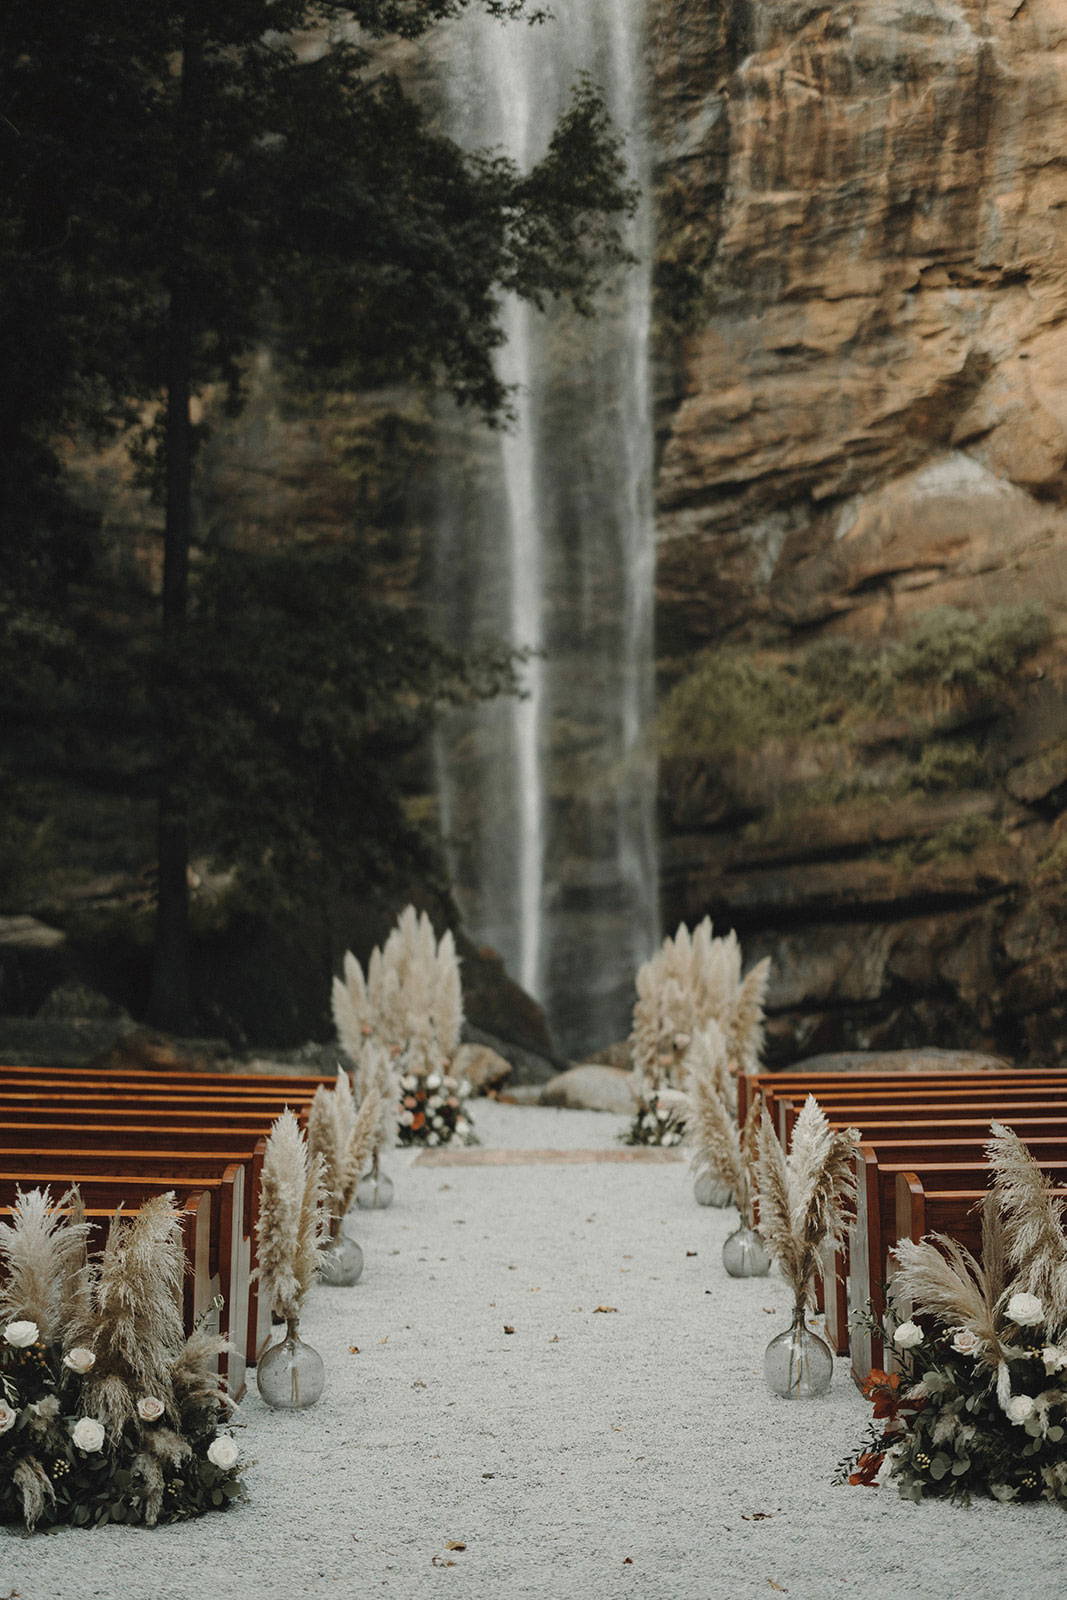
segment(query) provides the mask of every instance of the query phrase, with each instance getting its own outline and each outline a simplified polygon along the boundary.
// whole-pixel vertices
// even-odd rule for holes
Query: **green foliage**
[[[827,724],[825,706],[816,689],[787,662],[757,659],[739,650],[705,652],[695,669],[670,692],[660,715],[661,748],[666,755],[695,755],[712,760],[740,748],[754,748],[768,740],[815,733]]]

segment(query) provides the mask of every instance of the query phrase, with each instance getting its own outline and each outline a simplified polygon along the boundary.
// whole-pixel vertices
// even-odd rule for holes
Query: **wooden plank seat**
[[[84,1176],[129,1179],[163,1179],[176,1188],[204,1178],[232,1180],[238,1166],[243,1175],[236,1187],[242,1204],[232,1223],[234,1267],[228,1289],[223,1280],[219,1287],[225,1298],[220,1319],[220,1331],[236,1347],[230,1362],[236,1369],[247,1357],[253,1286],[250,1282],[265,1139],[258,1140],[253,1150],[208,1151],[139,1148],[111,1149],[95,1141],[91,1150],[70,1147],[68,1130],[62,1129],[62,1143],[50,1141],[22,1147],[0,1143],[0,1171],[7,1174],[22,1173],[36,1185],[39,1171],[76,1171]]]
[[[99,1067],[40,1067],[0,1064],[0,1083],[43,1083],[58,1086],[104,1083],[115,1084],[188,1086],[213,1085],[231,1085],[236,1088],[255,1090],[264,1087],[305,1095],[310,1100],[319,1084],[332,1086],[336,1079],[332,1076],[216,1073],[185,1070],[120,1069]]]
[[[46,1164],[39,1160],[0,1167],[0,1204],[13,1205],[17,1189],[48,1187],[55,1198],[76,1184],[87,1209],[114,1211],[119,1207],[135,1207],[151,1196],[169,1192],[203,1195],[207,1208],[207,1273],[213,1288],[206,1301],[192,1309],[194,1317],[209,1308],[216,1293],[224,1299],[219,1328],[236,1347],[224,1357],[224,1369],[235,1397],[244,1390],[250,1255],[243,1228],[246,1167],[239,1162],[227,1164],[221,1171],[196,1173],[159,1171],[151,1176],[93,1170],[91,1158],[79,1158],[68,1165]]]
[[[1067,1089],[1036,1087],[1016,1089],[1010,1093],[946,1097],[941,1093],[928,1097],[921,1094],[901,1101],[879,1099],[819,1102],[829,1119],[835,1126],[844,1127],[881,1121],[902,1124],[985,1116],[990,1121],[1032,1116],[1035,1108],[1044,1107],[1050,1115],[1067,1115]],[[787,1142],[804,1100],[786,1098],[777,1104]]]
[[[241,1162],[247,1165],[243,1227],[250,1273],[255,1264],[255,1246],[263,1156],[271,1119],[263,1119],[261,1126],[244,1131],[218,1125],[187,1126],[184,1112],[173,1126],[163,1117],[149,1123],[102,1123],[92,1127],[92,1154],[109,1161],[116,1170],[127,1171],[126,1161],[156,1160],[179,1152],[184,1159],[193,1150],[195,1162]],[[86,1126],[77,1113],[28,1121],[0,1121],[0,1147],[15,1160],[28,1150],[47,1151],[65,1167],[83,1159],[85,1145],[77,1139]],[[257,1280],[250,1280],[240,1286],[247,1297],[247,1319],[241,1342],[248,1365],[270,1332],[269,1307],[261,1302]],[[236,1342],[237,1319],[229,1336]]]
[[[884,1247],[878,1239],[869,1243],[867,1233],[854,1225],[844,1246],[827,1259],[823,1275],[823,1303],[832,1344],[841,1355],[861,1336],[849,1330],[849,1312],[863,1308],[870,1297],[879,1315],[882,1301],[881,1278],[877,1276],[876,1261],[884,1256]],[[906,1140],[929,1150],[963,1140],[980,1150],[990,1137],[990,1123],[1001,1118],[1001,1107],[981,1107],[976,1116],[943,1118],[934,1114],[927,1123],[917,1119],[885,1120],[883,1108],[878,1108],[878,1120],[867,1121],[854,1110],[842,1117],[836,1111],[827,1118],[834,1128],[857,1127],[861,1145],[877,1146]],[[1028,1144],[1055,1145],[1067,1136],[1067,1112],[1057,1109],[1037,1104],[1027,1107],[1025,1115],[1005,1118]],[[857,1166],[857,1206],[865,1206],[869,1195],[868,1174]],[[858,1258],[852,1262],[853,1247],[859,1250]]]
[[[856,1099],[874,1099],[872,1091],[884,1088],[892,1094],[912,1094],[940,1087],[954,1089],[968,1084],[990,1089],[1004,1085],[1067,1084],[1067,1071],[1059,1068],[1036,1068],[983,1072],[964,1072],[916,1073],[904,1071],[862,1074],[830,1074],[764,1073],[740,1075],[738,1079],[738,1120],[743,1124],[753,1093],[760,1091],[769,1105],[782,1098],[802,1099],[811,1092],[820,1100],[848,1095]]]
[[[893,1270],[890,1252],[900,1236],[897,1230],[897,1179],[905,1171],[944,1192],[988,1187],[990,1174],[982,1143],[976,1141],[966,1150],[968,1159],[951,1159],[961,1155],[959,1142],[950,1147],[929,1144],[918,1152],[914,1144],[906,1154],[892,1144],[880,1147],[862,1145],[858,1157],[860,1177],[857,1193],[857,1213],[850,1235],[846,1267],[848,1278],[845,1304],[848,1309],[860,1309],[870,1302],[873,1315],[880,1321],[886,1309],[885,1286]],[[885,1355],[879,1336],[864,1327],[854,1327],[847,1342],[857,1380],[861,1383],[873,1366],[883,1365]],[[1032,1155],[1054,1179],[1067,1180],[1067,1126],[1061,1140],[1030,1143]],[[841,1305],[839,1280],[835,1306]],[[895,1148],[899,1158],[890,1158]]]
[[[212,1273],[212,1203],[209,1194],[196,1190],[184,1193],[176,1190],[176,1207],[181,1217],[183,1245],[187,1266],[182,1292],[183,1323],[188,1331],[202,1316],[210,1313],[214,1299],[219,1292],[217,1276]],[[91,1229],[90,1242],[94,1249],[103,1244],[114,1215],[114,1207],[87,1204],[83,1214]],[[14,1210],[14,1193],[10,1194],[0,1206],[0,1216],[10,1220]],[[140,1206],[132,1204],[123,1206],[123,1216],[133,1217],[139,1214]],[[67,1185],[53,1192],[53,1200],[59,1200]],[[17,1187],[39,1187],[36,1182],[31,1185],[22,1183]]]

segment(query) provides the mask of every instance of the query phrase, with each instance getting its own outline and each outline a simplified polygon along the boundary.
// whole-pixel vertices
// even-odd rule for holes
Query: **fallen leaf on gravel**
[[[386,1336],[378,1341],[379,1345],[386,1345],[389,1341],[389,1336]]]
[[[604,1304],[594,1307],[594,1314],[599,1313],[614,1313],[618,1311],[618,1307]]]
[[[507,1336],[515,1333],[515,1326],[505,1324],[502,1329]]]
[[[628,1557],[624,1559],[622,1564],[633,1564],[632,1558]]]
[[[439,1192],[446,1192],[451,1189],[451,1185],[447,1183],[444,1183],[439,1186]]]
[[[742,1514],[742,1520],[754,1522],[768,1519],[774,1515],[771,1513],[757,1512],[750,1514]]]
[[[686,1258],[696,1257],[698,1254],[698,1252],[694,1250],[686,1250]]]
[[[482,1474],[482,1479],[491,1479],[495,1478],[496,1474],[491,1472],[486,1472]]]
[[[356,1354],[360,1353],[360,1348],[354,1345],[349,1347],[348,1348],[348,1353],[352,1354]]]
[[[454,1567],[458,1564],[450,1559],[443,1559],[438,1555],[433,1555],[431,1564],[437,1567]]]
[[[450,1551],[464,1551],[467,1547],[465,1542],[459,1541],[446,1541],[446,1549]]]
[[[560,1342],[560,1338],[558,1334],[551,1337],[548,1341],[550,1343],[555,1343]]]
[[[528,1292],[532,1293],[541,1292],[540,1286],[531,1286],[528,1288]]]
[[[770,1307],[764,1306],[760,1308],[764,1313],[769,1314],[775,1314],[777,1309],[776,1307]]]
[[[413,1388],[426,1389],[427,1387],[426,1381],[419,1379],[413,1381],[412,1386]]]
[[[780,1585],[768,1576],[767,1581],[770,1587],[777,1592],[788,1593],[787,1589]]]

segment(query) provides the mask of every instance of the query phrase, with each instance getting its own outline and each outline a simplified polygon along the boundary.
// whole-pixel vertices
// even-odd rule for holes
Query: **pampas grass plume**
[[[298,1320],[303,1300],[318,1271],[326,1230],[323,1202],[325,1195],[321,1154],[311,1155],[293,1112],[286,1108],[275,1121],[268,1137],[262,1172],[260,1215],[257,1224],[258,1263],[257,1272],[266,1296],[273,1309],[288,1320]]]

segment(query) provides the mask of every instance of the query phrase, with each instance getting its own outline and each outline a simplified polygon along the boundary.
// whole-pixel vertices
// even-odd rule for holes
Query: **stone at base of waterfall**
[[[1012,1070],[1014,1063],[1007,1059],[982,1052],[921,1047],[909,1050],[859,1051],[823,1054],[798,1061],[783,1069],[784,1073],[822,1074],[903,1073],[1000,1072]]]
[[[541,1091],[539,1101],[541,1105],[570,1109],[603,1111],[631,1116],[636,1108],[632,1089],[633,1075],[618,1068],[596,1064],[582,1064],[561,1073],[550,1081]]]
[[[477,1094],[497,1085],[509,1076],[512,1070],[510,1062],[490,1047],[478,1044],[461,1044],[456,1052],[452,1069],[453,1075],[468,1082],[473,1093]]]

